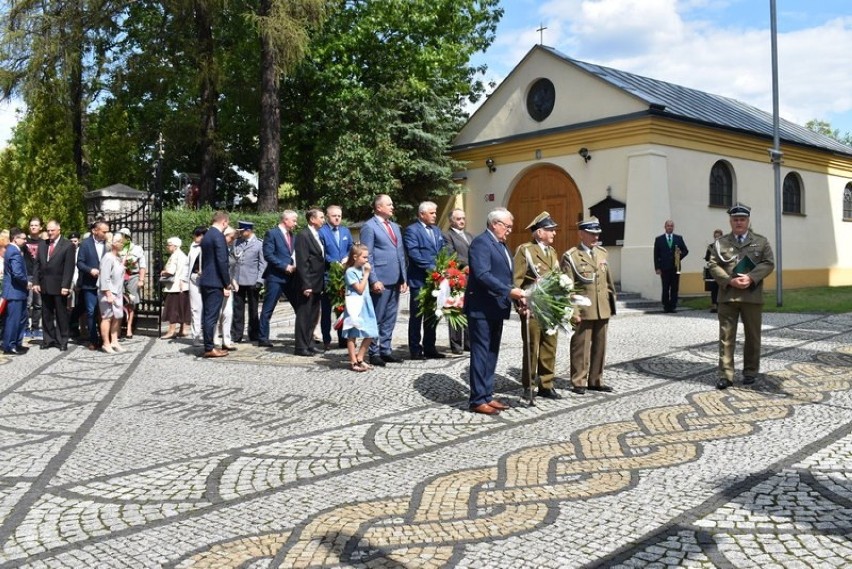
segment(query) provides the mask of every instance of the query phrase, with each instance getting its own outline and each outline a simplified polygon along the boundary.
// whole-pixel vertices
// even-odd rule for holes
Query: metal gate
[[[101,213],[101,219],[109,224],[109,230],[114,233],[126,228],[130,230],[132,242],[141,246],[147,258],[147,272],[144,283],[139,292],[140,302],[137,307],[134,329],[135,333],[157,336],[160,334],[163,297],[159,282],[159,275],[164,265],[163,254],[162,203],[155,191],[140,201],[138,207],[129,212],[111,213]]]

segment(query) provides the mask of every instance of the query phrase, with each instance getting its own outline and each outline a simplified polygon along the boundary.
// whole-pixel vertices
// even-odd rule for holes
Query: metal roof
[[[773,118],[771,114],[737,100],[618,70],[573,59],[550,47],[536,46],[571,64],[644,101],[660,114],[722,128],[744,131],[773,139]],[[828,136],[817,133],[782,118],[780,122],[780,136],[783,141],[813,147],[852,156],[852,148]]]

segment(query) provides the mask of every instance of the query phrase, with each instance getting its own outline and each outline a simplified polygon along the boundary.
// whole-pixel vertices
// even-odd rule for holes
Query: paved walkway
[[[0,567],[244,567],[469,567],[474,568],[567,567],[849,567],[852,560],[852,315],[766,315],[764,325],[764,377],[751,388],[714,389],[717,325],[711,314],[685,311],[675,315],[628,313],[612,320],[606,382],[617,388],[615,394],[587,393],[528,407],[519,399],[520,337],[518,321],[508,323],[498,370],[498,392],[516,407],[496,418],[466,412],[467,358],[403,363],[361,374],[348,371],[342,349],[311,359],[292,357],[292,336],[278,336],[282,347],[268,350],[245,345],[225,359],[204,361],[190,344],[138,337],[125,344],[129,352],[112,356],[76,347],[69,352],[33,349],[26,356],[0,357]],[[442,325],[438,345],[448,345]],[[403,346],[404,323],[396,345]]]

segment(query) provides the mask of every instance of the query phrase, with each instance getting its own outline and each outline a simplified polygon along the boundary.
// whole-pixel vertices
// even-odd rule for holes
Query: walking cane
[[[531,345],[529,319],[531,314],[527,314],[524,320],[526,337],[527,339],[527,345],[525,351],[525,355],[530,381],[528,400],[529,406],[535,406],[535,390],[537,383],[537,377],[533,373],[531,357],[531,351],[529,348]]]

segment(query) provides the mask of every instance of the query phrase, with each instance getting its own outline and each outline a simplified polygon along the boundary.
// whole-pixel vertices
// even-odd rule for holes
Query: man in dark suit
[[[77,256],[78,282],[87,316],[87,326],[89,337],[89,350],[97,350],[100,346],[100,339],[97,322],[98,304],[98,284],[100,261],[106,250],[105,238],[109,225],[103,221],[97,221],[91,225],[91,236],[83,241]]]
[[[326,271],[323,287],[328,284],[328,270],[332,263],[346,263],[353,240],[350,230],[341,224],[342,220],[342,208],[336,205],[332,205],[326,208],[326,224],[320,228],[319,235],[325,250],[326,264]],[[324,291],[321,297],[321,314],[320,318],[322,338],[326,349],[331,348],[332,309],[331,298]],[[342,335],[342,330],[337,330],[338,348],[346,348],[346,342]]]
[[[469,251],[470,269],[465,298],[465,312],[467,316],[470,334],[471,353],[469,370],[470,392],[469,407],[472,412],[490,415],[496,415],[509,407],[493,398],[494,378],[501,341],[504,320],[509,318],[513,299],[524,311],[526,304],[523,290],[513,286],[513,261],[505,242],[512,228],[513,216],[504,208],[497,208],[488,213],[486,230],[472,240]]]
[[[654,265],[656,273],[661,277],[662,289],[662,296],[661,301],[665,313],[676,313],[678,297],[681,260],[687,256],[688,250],[681,235],[674,234],[674,223],[671,219],[664,223],[665,233],[656,238],[654,244]]]
[[[2,341],[2,347],[4,355],[20,355],[29,350],[22,345],[28,316],[26,306],[30,285],[22,250],[26,242],[25,232],[18,228],[13,228],[10,232],[10,240],[3,259],[4,267],[4,273],[2,295],[7,304]]]
[[[448,215],[450,227],[448,231],[444,233],[444,242],[448,252],[456,255],[458,266],[461,270],[469,264],[468,252],[473,236],[465,230],[466,224],[466,216],[464,210],[457,208],[451,211]],[[469,334],[466,328],[455,328],[449,324],[449,342],[452,353],[459,354],[470,350]]]
[[[42,302],[43,334],[41,349],[56,347],[66,352],[69,338],[69,316],[67,304],[71,289],[75,266],[75,247],[70,241],[62,237],[60,224],[54,219],[47,223],[48,239],[41,242],[38,247],[33,278],[33,290],[41,295]]]
[[[203,358],[215,358],[227,356],[228,350],[220,350],[215,347],[216,329],[224,300],[231,292],[231,281],[229,269],[229,252],[224,233],[229,224],[229,216],[227,212],[217,211],[213,216],[210,228],[202,239],[201,244],[202,270],[198,281],[202,299],[202,329],[204,345]]]
[[[411,358],[417,360],[445,358],[444,354],[439,353],[436,348],[436,332],[437,320],[434,314],[419,315],[420,305],[418,298],[421,289],[425,284],[427,272],[434,270],[438,253],[444,246],[443,236],[436,226],[437,216],[437,206],[434,202],[427,201],[420,203],[418,209],[418,220],[407,227],[404,234],[404,243],[408,258],[407,278],[409,286],[409,310],[408,343]],[[421,343],[421,326],[422,328],[422,346]]]
[[[261,347],[273,347],[270,338],[270,321],[275,308],[283,293],[295,309],[295,298],[293,293],[296,265],[296,260],[294,256],[295,239],[294,232],[298,217],[296,211],[286,210],[280,215],[280,222],[278,226],[268,231],[264,237],[262,249],[264,258],[267,264],[263,276],[266,286],[266,291],[261,312],[257,345]]]
[[[403,240],[399,225],[389,220],[393,216],[394,208],[392,199],[387,194],[380,194],[374,199],[373,206],[375,215],[364,223],[360,233],[361,243],[367,247],[369,252],[369,262],[372,268],[369,278],[371,295],[378,324],[379,338],[371,343],[369,349],[371,365],[384,366],[388,363],[398,363],[404,361],[392,355],[392,337],[397,317],[399,296],[408,290],[406,279],[406,263]]]
[[[295,247],[297,263],[296,272],[297,279],[296,294],[295,356],[313,356],[316,352],[313,343],[313,331],[319,315],[320,305],[320,296],[322,292],[325,272],[325,253],[318,232],[325,222],[324,213],[318,208],[312,208],[306,212],[307,227],[298,234]]]

